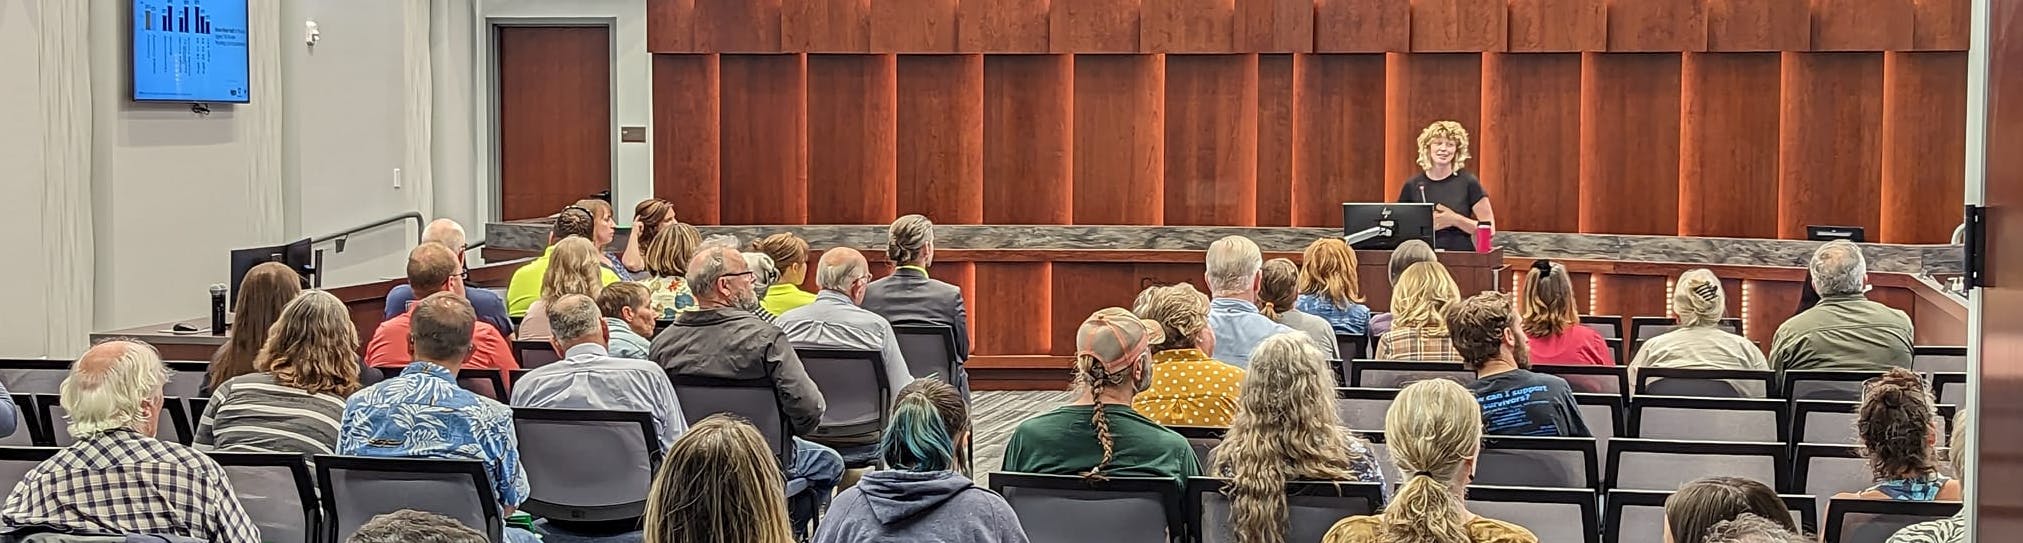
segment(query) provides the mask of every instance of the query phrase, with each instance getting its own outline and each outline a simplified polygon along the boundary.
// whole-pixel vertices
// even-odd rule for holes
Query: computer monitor
[[[1389,229],[1388,235],[1380,235],[1353,243],[1352,247],[1358,249],[1394,249],[1405,241],[1415,239],[1422,240],[1430,245],[1434,243],[1435,231],[1432,218],[1434,205],[1426,203],[1344,203],[1344,236],[1353,236],[1374,227],[1382,226]]]
[[[1865,242],[1865,227],[1856,226],[1807,225],[1807,239],[1814,241],[1828,241],[1845,240],[1858,243]]]
[[[311,239],[306,238],[286,245],[231,250],[231,258],[228,306],[235,306],[240,283],[252,268],[265,262],[281,262],[297,272],[304,281],[304,287],[308,286],[315,272]]]

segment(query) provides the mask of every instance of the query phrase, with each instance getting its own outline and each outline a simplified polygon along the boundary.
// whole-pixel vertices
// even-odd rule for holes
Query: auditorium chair
[[[821,391],[826,404],[819,427],[806,439],[835,448],[842,456],[846,467],[854,469],[875,466],[879,461],[876,439],[866,443],[838,443],[837,438],[858,438],[877,435],[884,430],[892,413],[891,392],[881,353],[877,351],[858,350],[794,348],[795,352],[809,377]]]
[[[164,361],[170,372],[170,377],[163,387],[163,395],[181,398],[195,398],[208,396],[205,386],[208,377],[209,363],[205,361]]]
[[[1665,543],[1664,503],[1674,490],[1611,490],[1605,494],[1604,543]],[[1816,533],[1818,516],[1813,495],[1779,495],[1798,525],[1807,533]]]
[[[1674,317],[1638,316],[1630,318],[1630,332],[1627,342],[1630,348],[1622,353],[1624,361],[1633,360],[1635,354],[1652,338],[1680,327]],[[1742,319],[1735,317],[1720,319],[1718,326],[1736,335],[1742,335]]]
[[[1086,479],[1078,475],[1049,475],[1007,472],[999,472],[988,475],[988,487],[1003,497],[1019,518],[1021,527],[1031,543],[1164,543],[1188,536],[1188,524],[1181,487],[1172,477],[1113,477],[1100,481]]]
[[[305,455],[290,453],[262,453],[212,451],[205,453],[224,469],[243,508],[257,525],[264,543],[311,543],[319,537],[321,525],[317,489]]]
[[[1382,431],[1388,409],[1398,393],[1399,389],[1377,388],[1336,388],[1335,408],[1340,424],[1353,430],[1364,431]]]
[[[1391,460],[1384,432],[1378,431],[1353,433],[1366,442],[1376,464],[1383,475],[1385,481],[1391,482],[1394,486],[1403,482],[1405,478],[1395,463]]]
[[[16,407],[16,429],[12,434],[0,439],[0,446],[13,447],[25,447],[48,444],[42,429],[41,419],[32,394],[14,393],[10,398]]]
[[[513,416],[521,460],[532,491],[519,508],[537,517],[570,522],[596,522],[642,518],[655,472],[663,456],[662,443],[651,414],[647,412],[513,407]]]
[[[947,325],[893,324],[893,329],[898,347],[911,375],[916,379],[937,376],[945,383],[957,384],[953,377],[959,369],[963,354],[958,352],[958,346],[953,329]]]
[[[766,441],[781,466],[791,466],[795,447],[792,442],[791,424],[782,408],[778,390],[770,377],[747,379],[728,379],[683,375],[669,372],[669,379],[686,422],[692,426],[713,413],[732,413],[750,423]],[[795,477],[786,481],[785,493],[790,499],[789,509],[805,512],[817,511],[828,497],[808,494],[809,482]]]
[[[457,383],[458,387],[503,404],[510,404],[510,389],[501,370],[489,369],[465,368],[457,372]],[[399,376],[407,368],[404,366],[389,366],[375,368],[380,375],[382,381]]]
[[[1775,488],[1782,488],[1782,482],[1788,481],[1790,451],[1784,443],[1757,443],[1689,441],[1618,438],[1610,440],[1605,468],[1605,488],[1633,490],[1673,490],[1685,483],[1709,476],[1733,476],[1753,479]]]
[[[157,422],[157,439],[188,445],[193,441],[194,433],[186,408],[181,398],[165,397],[160,418]],[[38,394],[33,398],[38,410],[38,423],[49,429],[49,444],[59,447],[67,447],[76,441],[69,431],[65,418],[67,413],[60,403],[59,396],[54,394]]]
[[[1597,442],[1597,451],[1606,451],[1609,440],[1619,436],[1627,436],[1625,398],[1615,395],[1576,393],[1575,398],[1584,423]],[[1606,469],[1607,456],[1603,454],[1601,466]]]
[[[1623,318],[1618,315],[1581,315],[1579,318],[1581,325],[1596,330],[1604,339],[1622,339]]]
[[[1794,450],[1794,462],[1791,482],[1786,490],[1802,492],[1818,496],[1819,507],[1824,508],[1828,499],[1840,492],[1860,492],[1875,483],[1873,473],[1857,445],[1800,444]]]
[[[1960,372],[1938,372],[1932,374],[1929,381],[1938,403],[1950,405],[1964,405],[1967,400],[1968,391],[1967,384],[1967,374]]]
[[[1656,368],[1643,367],[1636,370],[1635,395],[1657,395],[1724,398],[1776,398],[1776,372],[1769,370],[1756,370]]]
[[[1624,365],[1610,366],[1582,365],[1565,365],[1534,363],[1530,369],[1536,372],[1559,376],[1566,380],[1573,391],[1579,393],[1613,394],[1624,397],[1630,389],[1629,382],[1629,367]]]
[[[441,514],[486,534],[490,541],[502,541],[503,524],[501,506],[483,462],[478,460],[368,457],[332,455],[316,455],[314,461],[320,492],[325,541],[343,541],[374,516],[409,509]]]
[[[18,359],[0,360],[0,386],[4,386],[9,393],[42,394],[59,394],[62,381],[67,378],[72,361],[64,360]]]
[[[1602,483],[1596,438],[1555,437],[1485,436],[1472,484],[1494,486],[1559,488],[1597,490]]]
[[[1187,440],[1196,457],[1200,473],[1210,473],[1213,457],[1213,451],[1223,440],[1227,432],[1227,428],[1194,426],[1166,426],[1166,428],[1179,434]]]
[[[546,341],[513,340],[511,345],[515,359],[521,368],[531,369],[540,367],[560,360],[561,356],[556,353],[553,346]]]
[[[1899,530],[1912,524],[1951,517],[1963,506],[1960,502],[1916,502],[1852,499],[1831,499],[1824,524],[1823,543],[1883,543]],[[1990,536],[1988,540],[1999,541],[2007,538]]]
[[[1854,445],[1860,442],[1854,427],[1859,403],[1849,401],[1828,401],[1801,400],[1792,402],[1792,444],[1815,444]]]
[[[62,448],[52,447],[20,447],[8,446],[0,448],[0,488],[4,488],[9,493],[18,486],[28,473],[42,462],[54,456]]]
[[[1711,441],[1764,442],[1786,443],[1789,435],[1789,406],[1783,400],[1660,396],[1638,396],[1630,401],[1629,422],[1629,435],[1636,438]]]
[[[1337,358],[1343,360],[1352,360],[1365,358],[1369,356],[1370,336],[1361,334],[1346,334],[1336,333]]]
[[[1963,373],[1968,371],[1967,347],[1963,346],[1915,346],[1913,350],[1913,361],[1911,369],[1921,373],[1944,372],[1956,372]]]
[[[1384,505],[1381,483],[1324,481],[1288,481],[1286,485],[1286,515],[1283,540],[1289,542],[1321,541],[1330,528],[1344,517],[1380,513]],[[1191,540],[1200,543],[1231,543],[1237,540],[1231,524],[1231,503],[1221,490],[1230,482],[1224,478],[1194,477],[1187,481],[1185,504],[1187,509],[1187,517],[1193,524]]]
[[[1882,376],[1884,372],[1872,371],[1788,370],[1783,372],[1780,390],[1783,397],[1788,400],[1861,401],[1866,381]]]
[[[1476,378],[1474,372],[1465,368],[1459,362],[1429,362],[1359,359],[1350,360],[1350,388],[1388,388],[1401,389],[1414,382],[1430,379],[1440,378],[1453,380],[1465,386],[1474,382]]]
[[[1472,514],[1518,525],[1528,529],[1542,542],[1565,543],[1600,543],[1602,522],[1597,493],[1591,488],[1551,488],[1504,486],[1470,485],[1466,493],[1466,508]]]

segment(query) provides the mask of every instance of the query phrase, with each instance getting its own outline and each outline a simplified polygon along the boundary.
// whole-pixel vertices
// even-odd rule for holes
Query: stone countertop
[[[1270,252],[1298,252],[1317,237],[1342,235],[1338,228],[1274,227],[984,225],[936,225],[937,249],[1064,250],[1203,250],[1216,239],[1234,234],[1248,237]],[[1497,232],[1495,242],[1509,258],[1546,258],[1568,260],[1604,260],[1661,263],[1693,263],[1803,268],[1820,242],[1798,240],[1521,232]],[[746,225],[742,226],[698,226],[705,236],[728,235],[747,241],[783,231],[795,232],[816,248],[844,246],[881,251],[886,242],[886,225]],[[1957,274],[1963,269],[1964,253],[1959,245],[1918,245],[1862,244],[1871,272],[1914,274]],[[545,219],[486,224],[485,237],[488,248],[534,251],[544,248],[549,228]],[[622,227],[613,242],[616,250],[628,237]]]

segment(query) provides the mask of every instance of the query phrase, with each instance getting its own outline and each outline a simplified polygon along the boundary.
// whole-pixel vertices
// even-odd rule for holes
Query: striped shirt
[[[277,384],[270,373],[254,373],[228,380],[214,392],[198,424],[193,444],[199,449],[250,452],[280,452],[310,454],[332,454],[339,435],[338,427],[345,407],[345,399],[331,394],[310,394],[300,389]]]

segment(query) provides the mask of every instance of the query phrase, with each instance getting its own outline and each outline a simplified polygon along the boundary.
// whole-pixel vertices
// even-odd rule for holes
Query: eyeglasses
[[[743,276],[754,276],[756,272],[750,271],[745,271],[743,272],[728,273],[719,277],[719,279],[725,279]]]

